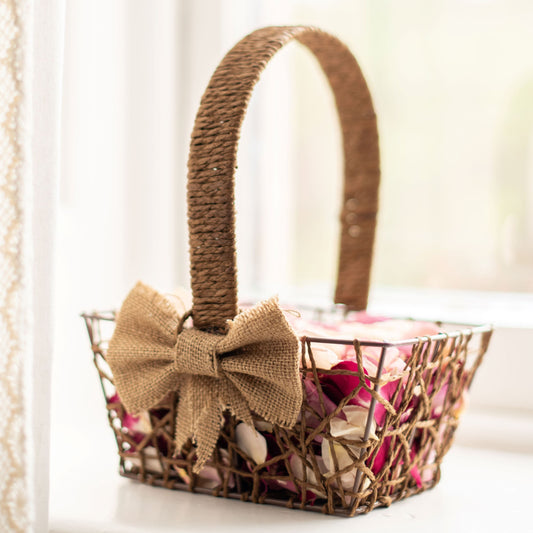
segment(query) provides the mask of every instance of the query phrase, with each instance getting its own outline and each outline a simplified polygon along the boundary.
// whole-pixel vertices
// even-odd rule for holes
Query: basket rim
[[[428,336],[414,337],[406,339],[396,340],[382,340],[355,338],[351,339],[330,337],[312,336],[303,335],[299,337],[300,342],[305,343],[333,344],[340,345],[353,345],[357,343],[361,346],[368,347],[389,348],[416,344],[422,342],[434,342],[449,339],[492,332],[494,329],[493,325],[489,323],[479,325],[457,322],[438,321],[430,320],[423,321],[436,324],[440,327],[445,324],[451,326],[458,326],[456,330],[447,331]],[[115,321],[117,311],[111,310],[101,311],[83,312],[79,315],[86,320],[100,320],[112,322]],[[416,321],[421,320],[410,317],[406,318],[394,317],[390,317],[389,320],[409,320]]]

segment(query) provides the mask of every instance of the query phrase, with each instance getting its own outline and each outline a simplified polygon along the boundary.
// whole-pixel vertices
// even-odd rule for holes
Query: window
[[[293,1],[282,10],[276,2],[258,2],[258,26],[266,20],[301,21],[329,29],[346,41],[360,62],[372,92],[380,126],[382,161],[381,203],[373,281],[378,285],[421,287],[483,291],[532,292],[533,238],[533,60],[528,53],[533,12],[522,2],[410,2],[399,5],[336,0],[332,2]],[[239,185],[243,190],[238,197],[247,232],[260,229],[264,241],[258,257],[258,278],[283,277],[289,285],[314,285],[333,279],[335,271],[337,215],[340,195],[341,160],[339,135],[332,98],[312,56],[294,47],[282,51],[267,70],[252,103],[242,138]],[[228,47],[242,31],[228,5],[225,23]],[[280,240],[282,249],[289,252],[286,262],[268,262]],[[257,210],[250,195],[258,193],[271,204]],[[255,225],[248,225],[249,212],[257,214]],[[276,239],[264,237],[274,224]]]
[[[474,406],[490,410],[498,408],[533,408],[526,388],[500,379],[502,356],[507,370],[519,377],[533,371],[528,348],[533,331],[532,267],[533,105],[531,96],[533,59],[528,53],[533,10],[528,3],[516,1],[405,2],[400,5],[346,0],[273,2],[223,1],[210,6],[212,16],[206,18],[204,2],[158,2],[157,9],[149,2],[68,2],[64,91],[63,158],[58,256],[58,327],[54,401],[63,411],[56,424],[75,418],[83,405],[101,405],[79,311],[115,307],[138,278],[164,290],[187,282],[188,260],[184,197],[188,140],[200,96],[223,53],[242,36],[260,25],[300,23],[317,25],[341,37],[356,54],[372,91],[380,125],[383,175],[372,306],[399,314],[503,323],[475,387]],[[340,140],[332,98],[313,58],[293,44],[272,60],[253,96],[243,130],[237,180],[240,285],[242,296],[280,294],[294,300],[327,299],[335,273],[341,167]],[[102,412],[94,411],[94,425],[103,424]]]

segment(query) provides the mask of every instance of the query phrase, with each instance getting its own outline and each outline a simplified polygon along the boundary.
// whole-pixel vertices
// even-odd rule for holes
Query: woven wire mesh
[[[492,331],[490,327],[466,327],[447,333],[395,342],[385,342],[301,337],[301,370],[304,398],[298,423],[291,429],[274,426],[255,416],[256,429],[266,444],[266,459],[258,464],[238,443],[237,432],[238,421],[228,415],[212,458],[199,474],[194,474],[195,448],[189,441],[182,450],[175,450],[173,439],[175,429],[177,394],[173,393],[152,409],[134,416],[124,409],[114,387],[112,374],[105,360],[106,350],[114,325],[114,313],[84,314],[106,404],[109,423],[115,434],[120,460],[120,474],[147,484],[261,503],[266,503],[345,516],[355,516],[434,487],[440,479],[440,465],[452,442],[471,382],[487,348]],[[342,345],[350,365],[329,369],[317,367],[315,353],[331,344]],[[388,362],[399,354],[406,364],[400,372],[387,372]],[[370,350],[376,358],[375,370],[367,371],[366,357]],[[351,428],[348,414],[354,415],[358,423]]]

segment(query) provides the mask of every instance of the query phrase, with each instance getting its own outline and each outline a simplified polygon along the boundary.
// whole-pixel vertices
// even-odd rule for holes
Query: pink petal
[[[139,422],[139,417],[134,416],[128,413],[126,413],[122,420],[122,426],[127,428],[131,430],[135,430]]]
[[[306,421],[311,427],[315,427],[320,423],[321,419],[333,412],[338,406],[324,393],[322,393],[323,408],[320,400],[319,393],[315,384],[311,379],[304,379],[303,381],[307,404],[316,412],[320,419],[313,415],[308,410],[306,413]]]
[[[416,464],[411,468],[410,473],[419,488],[423,486],[421,477],[420,472],[417,465]],[[410,458],[412,462],[417,453],[419,446],[418,446],[415,441],[412,448],[410,452]]]
[[[335,402],[339,403],[355,389],[359,386],[360,382],[359,375],[321,375],[320,379],[324,389],[327,393]],[[361,388],[355,397],[348,402],[349,405],[355,405],[369,408],[372,396],[366,389]],[[378,426],[383,426],[387,412],[384,406],[378,400],[375,407],[374,417]],[[396,389],[398,381],[386,383],[380,390],[381,396],[388,401],[390,400]],[[358,371],[358,365],[353,361],[342,361],[334,366],[332,370],[348,370],[355,373]],[[370,389],[372,383],[366,378],[365,383]],[[369,375],[364,368],[364,375]],[[401,397],[397,399],[401,402]]]
[[[383,467],[386,461],[389,450],[390,445],[391,437],[386,437],[383,442],[383,443],[373,454],[368,460],[368,464],[370,464],[372,460],[372,457],[375,457],[373,465],[371,469],[373,473],[377,475]]]
[[[120,403],[120,399],[118,395],[118,393],[114,392],[116,393],[107,399],[108,403]]]
[[[414,479],[418,487],[422,489],[423,485],[420,473],[418,467],[415,465],[411,468],[410,473],[411,475]]]
[[[388,317],[381,316],[377,316],[369,315],[367,312],[363,311],[361,312],[357,312],[354,317],[353,315],[346,320],[346,322],[355,322],[363,324],[371,324],[383,321],[388,320]]]
[[[336,370],[347,370],[354,373],[347,375],[338,374],[336,375],[325,375],[321,376],[321,382],[327,386],[328,394],[333,400],[338,403],[355,390],[360,384],[360,378],[356,374],[358,371],[358,365],[353,361],[341,361],[331,369]],[[355,405],[359,405],[364,407],[368,406],[371,399],[370,393],[362,387],[358,393],[349,403]],[[365,385],[370,386],[370,380],[365,380]],[[367,372],[363,369],[364,374],[367,375]]]

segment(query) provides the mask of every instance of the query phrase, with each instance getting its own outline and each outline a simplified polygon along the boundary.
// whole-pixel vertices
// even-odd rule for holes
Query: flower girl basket
[[[346,516],[361,514],[432,487],[440,480],[440,465],[451,444],[466,393],[488,345],[492,328],[484,326],[449,329],[438,323],[431,335],[397,340],[314,336],[298,336],[274,297],[243,312],[238,309],[234,225],[234,173],[239,132],[254,85],[271,57],[284,45],[296,39],[316,56],[334,93],[343,139],[344,161],[344,189],[341,213],[340,255],[335,300],[340,319],[354,322],[366,307],[377,209],[379,158],[376,118],[368,89],[354,56],[338,39],[314,27],[265,27],[245,37],[226,55],[212,76],[199,108],[190,145],[188,184],[188,215],[193,303],[190,312],[178,297],[162,295],[140,282],[130,293],[119,312],[84,314],[107,406],[108,418],[118,446],[121,475],[151,485]],[[341,354],[336,364],[323,365],[323,352]]]

